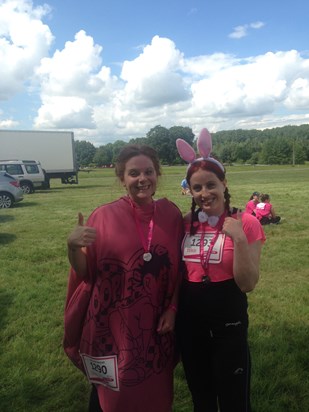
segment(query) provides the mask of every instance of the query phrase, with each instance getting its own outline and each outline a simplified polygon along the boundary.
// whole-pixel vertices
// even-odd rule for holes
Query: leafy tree
[[[293,148],[294,160],[295,164],[304,164],[306,160],[306,152],[305,145],[302,141],[298,140],[294,142],[293,143]]]
[[[276,164],[277,162],[277,154],[276,149],[272,143],[270,138],[265,142],[264,142],[261,153],[261,162],[265,164]]]
[[[118,140],[113,143],[113,154],[112,161],[113,165],[115,163],[119,153],[123,147],[127,145],[129,143],[119,140]]]
[[[96,165],[100,167],[112,164],[113,160],[113,146],[112,142],[100,147],[96,150],[96,153],[93,160]]]
[[[159,125],[158,125],[153,128],[147,133],[148,144],[156,150],[160,159],[162,163],[166,163],[168,164],[170,160],[170,154],[169,156],[168,150],[170,146],[169,137],[169,133],[168,129]]]
[[[224,163],[245,162],[253,164],[259,163],[272,164],[290,164],[294,161],[297,165],[309,160],[309,125],[302,125],[300,126],[286,126],[279,128],[260,130],[242,130],[242,129],[212,133],[213,147],[212,154]],[[196,142],[191,127],[174,126],[169,129],[158,125],[148,131],[147,136],[129,140],[129,144],[146,144],[151,146],[157,150],[160,159],[163,164],[180,164],[184,161],[179,157],[176,147],[176,138],[182,138],[191,145],[195,146]],[[93,162],[100,166],[114,164],[119,152],[127,143],[123,141],[120,140],[95,148],[91,143],[82,141],[75,142],[78,163],[82,166],[86,166]]]
[[[250,165],[255,165],[259,163],[259,156],[258,152],[253,152],[251,155],[250,159],[248,159],[247,163],[252,164]]]
[[[218,148],[218,152],[215,150],[213,150],[213,154],[223,163],[227,164],[231,164],[233,160],[232,155],[232,146],[231,144],[227,144],[225,145],[220,145],[222,146]]]
[[[194,135],[191,129],[187,127],[175,126],[168,129],[159,125],[151,129],[147,134],[148,144],[157,150],[159,158],[163,164],[169,164],[169,165],[182,162],[179,157],[176,146],[176,139],[181,138],[185,140],[192,145],[193,143]]]
[[[117,158],[120,151],[127,143],[123,141],[119,140],[113,143],[109,143],[98,148],[94,157],[94,161],[97,165],[98,166],[110,166],[110,165],[115,163]]]
[[[94,161],[93,160],[96,150],[95,146],[91,143],[87,141],[80,141],[76,140],[75,143],[75,151],[79,167],[83,167],[87,166]]]
[[[148,139],[145,137],[139,137],[141,138],[136,138],[130,139],[129,144],[140,145],[147,145],[148,143]]]
[[[279,136],[273,137],[264,142],[262,150],[262,158],[266,164],[292,164],[292,142],[287,138],[281,135]]]
[[[193,145],[194,137],[195,137],[193,133],[191,128],[187,127],[175,126],[169,129],[169,145],[170,155],[169,164],[178,164],[183,162],[179,157],[176,145],[176,139],[181,138],[187,142],[192,146]]]

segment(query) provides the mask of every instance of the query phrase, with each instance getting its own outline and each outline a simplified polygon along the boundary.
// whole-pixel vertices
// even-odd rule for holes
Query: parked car
[[[15,202],[23,201],[23,190],[21,189],[19,181],[4,171],[0,171],[0,208],[9,208],[13,206]]]
[[[34,193],[35,188],[44,187],[45,183],[45,174],[39,162],[32,160],[0,160],[0,171],[2,170],[13,176],[15,178],[20,181],[20,185],[24,193],[28,194],[30,193]]]

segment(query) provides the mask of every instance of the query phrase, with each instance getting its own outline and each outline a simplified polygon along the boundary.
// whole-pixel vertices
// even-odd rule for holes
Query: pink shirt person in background
[[[255,210],[256,206],[259,202],[260,193],[258,192],[253,192],[253,194],[251,195],[249,200],[247,204],[246,205],[245,212],[251,214],[255,216],[256,215]]]
[[[256,206],[256,216],[262,225],[273,224],[277,224],[280,222],[281,218],[280,216],[277,216],[271,203],[270,202],[270,196],[267,194],[261,194],[260,200],[262,200]]]

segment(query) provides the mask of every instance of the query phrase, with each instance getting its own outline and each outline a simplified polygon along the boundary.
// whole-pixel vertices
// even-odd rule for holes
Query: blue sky
[[[93,0],[89,1],[69,0],[32,1],[24,0],[0,0],[0,129],[74,130],[76,139],[90,141],[96,145],[143,136],[153,127],[159,124],[165,127],[190,126],[196,134],[204,126],[211,131],[273,127],[309,123],[309,28],[306,20],[309,13],[309,2],[305,0],[242,1],[170,0],[151,2],[136,0]]]

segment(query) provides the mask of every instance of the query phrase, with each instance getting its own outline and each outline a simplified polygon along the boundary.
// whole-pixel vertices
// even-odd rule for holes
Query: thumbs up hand
[[[86,247],[90,245],[95,241],[96,237],[96,229],[89,226],[84,226],[84,218],[83,214],[79,212],[78,215],[78,221],[77,225],[71,233],[68,238],[67,242],[70,249],[80,248],[82,247]]]
[[[245,236],[242,225],[242,219],[243,213],[242,211],[238,209],[237,211],[237,215],[236,219],[232,217],[226,217],[223,225],[222,232],[233,239],[234,241],[237,239],[243,239]]]
[[[83,226],[84,222],[84,218],[82,213],[80,211],[78,214],[78,224],[79,226]]]

